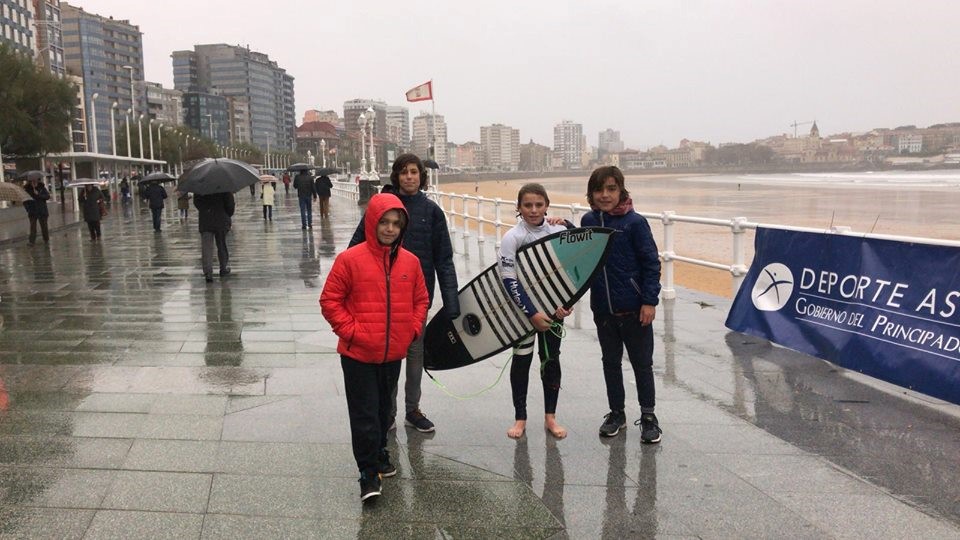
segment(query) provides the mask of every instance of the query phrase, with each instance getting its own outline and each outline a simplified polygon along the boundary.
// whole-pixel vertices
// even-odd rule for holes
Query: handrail
[[[745,232],[762,227],[804,232],[835,234],[877,239],[960,247],[960,241],[857,232],[845,226],[835,226],[825,229],[753,222],[744,217],[721,219],[677,214],[673,211],[653,212],[640,211],[639,214],[651,220],[656,220],[663,224],[663,239],[659,253],[662,263],[662,296],[666,299],[676,298],[674,278],[674,262],[682,262],[708,268],[729,272],[733,279],[732,292],[736,295],[748,270]],[[473,195],[429,191],[425,193],[440,206],[446,216],[452,243],[459,232],[463,247],[462,256],[470,258],[470,241],[475,235],[480,260],[484,263],[485,228],[492,227],[496,250],[498,252],[505,229],[514,226],[503,222],[501,206],[505,206],[510,211],[514,211],[515,203],[498,198],[494,199]],[[728,263],[700,259],[676,253],[674,228],[677,222],[715,227],[729,228],[732,236],[732,261]],[[590,211],[590,208],[577,204],[551,204],[551,210],[568,211],[573,222],[578,222],[577,217]],[[357,198],[357,184],[347,182],[333,191]],[[457,229],[457,219],[462,226],[462,231]],[[577,318],[574,326],[580,326]]]

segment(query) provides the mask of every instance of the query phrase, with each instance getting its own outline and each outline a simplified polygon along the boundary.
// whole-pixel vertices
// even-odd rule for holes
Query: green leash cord
[[[463,395],[456,394],[448,390],[446,386],[433,376],[429,370],[424,370],[435,386],[448,396],[458,400],[467,400],[475,398],[491,390],[499,384],[506,369],[513,357],[511,354],[510,360],[506,361],[495,381],[489,386],[474,393]],[[562,323],[554,321],[547,330],[562,340],[565,337],[566,331]],[[542,377],[547,361],[548,363],[551,357],[545,340],[544,345],[547,360],[543,360],[540,365],[540,372]]]

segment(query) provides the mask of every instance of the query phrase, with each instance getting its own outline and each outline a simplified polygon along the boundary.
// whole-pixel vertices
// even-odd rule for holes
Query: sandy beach
[[[627,176],[627,185],[637,211],[659,213],[669,210],[681,215],[728,219],[741,216],[758,223],[800,226],[827,229],[832,226],[846,226],[858,232],[960,240],[960,220],[956,219],[956,209],[960,199],[960,172],[947,172],[929,179],[910,173],[872,177],[861,174],[839,175],[801,175],[691,176],[674,174]],[[676,254],[726,264],[732,262],[732,236],[728,228],[679,223],[675,228]],[[727,297],[732,296],[732,278],[728,272],[678,262],[675,267],[676,285]],[[514,201],[518,190],[527,180],[488,181],[441,184],[441,191]],[[548,190],[555,215],[569,215],[568,211],[555,206],[574,204],[586,205],[585,189],[587,173],[582,179],[560,178],[538,179]],[[657,246],[663,247],[663,226],[657,219],[650,219]],[[748,230],[746,252],[748,265],[753,255],[753,232]],[[502,220],[512,225],[512,217],[504,212]],[[470,213],[476,214],[475,202]],[[493,218],[492,208],[487,216]]]

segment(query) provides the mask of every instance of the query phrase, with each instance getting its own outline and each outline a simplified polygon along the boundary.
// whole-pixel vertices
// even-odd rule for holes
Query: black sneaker
[[[397,473],[397,469],[390,461],[389,452],[385,449],[381,454],[378,469],[381,478],[387,478],[395,476]]]
[[[641,418],[634,423],[639,426],[641,431],[641,442],[651,444],[660,442],[662,431],[659,425],[656,415],[652,413],[641,414]]]
[[[405,425],[414,428],[419,432],[426,433],[432,432],[436,429],[434,425],[419,409],[406,413],[405,421]]]
[[[213,282],[213,278],[211,274],[207,273],[204,275],[205,282],[209,283]]]
[[[621,411],[612,411],[604,416],[604,421],[599,430],[600,436],[607,437],[612,437],[618,435],[621,429],[626,428],[626,420],[624,411],[620,410]]]
[[[381,481],[380,476],[378,473],[371,471],[366,471],[361,474],[359,481],[361,493],[360,498],[362,502],[366,502],[381,496]]]

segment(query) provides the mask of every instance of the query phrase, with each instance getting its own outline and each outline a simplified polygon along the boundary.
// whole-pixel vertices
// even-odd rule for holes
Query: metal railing
[[[960,247],[960,241],[856,232],[845,226],[833,226],[828,229],[822,229],[753,222],[744,217],[722,219],[680,215],[673,211],[653,212],[637,212],[645,218],[658,221],[663,227],[663,236],[659,253],[662,263],[662,286],[661,295],[666,299],[676,298],[674,263],[680,262],[727,272],[732,276],[732,293],[736,295],[748,270],[748,262],[746,258],[746,232],[761,227],[807,232],[837,234],[869,238]],[[488,235],[488,229],[492,228],[494,242],[494,261],[504,233],[516,222],[503,222],[504,207],[509,215],[514,215],[516,204],[513,200],[494,199],[473,195],[428,191],[427,195],[439,205],[446,215],[452,241],[456,251],[458,233],[462,247],[462,255],[469,259],[471,242],[475,242],[481,262],[485,262],[485,246]],[[706,260],[676,253],[675,226],[680,223],[692,224],[729,229],[732,243],[732,260],[728,263]],[[551,204],[550,208],[554,213],[558,210],[567,212],[573,224],[579,223],[579,217],[591,210],[587,207],[576,204]],[[358,193],[356,184],[348,183],[335,184],[335,193],[357,199]]]

